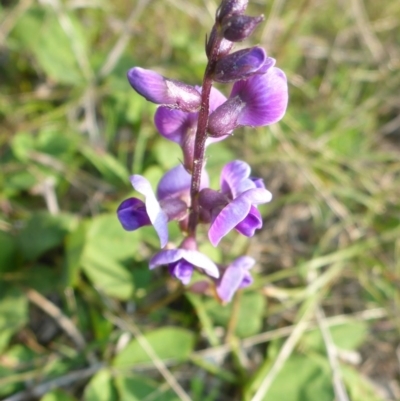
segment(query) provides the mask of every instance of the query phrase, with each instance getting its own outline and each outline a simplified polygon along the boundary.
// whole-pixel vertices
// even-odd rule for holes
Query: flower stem
[[[205,156],[205,147],[207,136],[207,129],[209,113],[209,108],[210,94],[213,82],[212,78],[216,63],[221,40],[217,39],[214,44],[205,72],[202,85],[201,102],[196,133],[195,137],[193,165],[192,169],[191,192],[191,210],[189,218],[189,227],[188,225],[189,236],[195,238],[196,234],[196,229],[199,218],[199,210],[198,197],[203,169]]]

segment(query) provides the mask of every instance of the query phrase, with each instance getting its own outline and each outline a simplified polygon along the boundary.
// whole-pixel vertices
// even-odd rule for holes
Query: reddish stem
[[[199,219],[199,211],[198,196],[200,188],[201,176],[203,168],[205,156],[205,145],[207,137],[207,129],[209,113],[209,108],[210,94],[213,82],[212,78],[218,56],[219,47],[222,39],[217,39],[214,43],[208,63],[205,72],[203,80],[201,96],[201,104],[199,114],[194,146],[194,154],[192,171],[191,190],[191,210],[189,218],[189,227],[188,225],[189,236],[195,238],[196,234],[196,229]]]

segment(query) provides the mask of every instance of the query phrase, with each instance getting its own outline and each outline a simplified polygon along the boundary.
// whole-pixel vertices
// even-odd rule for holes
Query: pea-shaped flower
[[[197,245],[194,239],[188,236],[182,243],[178,249],[168,249],[162,250],[152,257],[149,263],[150,270],[160,266],[165,265],[167,266],[171,275],[179,280],[185,285],[189,283],[195,268],[199,268],[205,271],[205,273],[212,277],[217,278],[219,277],[219,271],[217,265],[210,259],[208,257],[197,250]]]
[[[269,125],[275,123],[281,119],[285,113],[288,101],[288,90],[286,77],[282,70],[275,67],[270,67],[272,58],[266,58],[266,71],[263,75],[258,73],[245,80],[236,81],[233,87],[229,99],[215,110],[209,117],[208,130],[210,136],[216,138],[223,136],[224,137],[240,126],[249,126],[256,127]],[[264,66],[259,69],[264,71]]]
[[[161,179],[158,186],[156,196],[148,180],[142,176],[138,175],[131,176],[131,183],[134,189],[145,197],[145,201],[133,197],[125,200],[121,203],[117,210],[117,214],[120,222],[124,229],[128,231],[133,231],[143,226],[149,225],[153,225],[159,237],[162,249],[168,242],[168,230],[167,223],[172,220],[180,221],[186,217],[188,213],[188,207],[190,200],[190,192],[191,176],[181,164],[166,173]],[[208,177],[205,170],[202,175],[202,187],[208,186]]]
[[[249,237],[253,236],[256,229],[262,228],[262,219],[256,205],[269,202],[272,198],[272,194],[266,189],[261,179],[250,177],[251,170],[249,165],[242,161],[236,160],[225,165],[221,173],[220,182],[221,189],[219,192],[206,188],[201,191],[199,197],[199,202],[202,208],[210,213],[211,224],[208,233],[209,240],[216,247],[221,239],[233,229],[235,229],[242,234]]]

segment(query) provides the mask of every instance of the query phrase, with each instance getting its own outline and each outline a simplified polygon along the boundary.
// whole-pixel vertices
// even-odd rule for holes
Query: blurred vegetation
[[[268,128],[242,130],[229,139],[208,149],[208,168],[216,184],[221,166],[233,157],[248,161],[274,194],[274,201],[262,208],[265,228],[249,241],[232,234],[216,249],[205,245],[201,250],[222,263],[244,253],[256,257],[255,284],[237,296],[232,305],[220,306],[214,299],[186,292],[161,269],[148,272],[147,261],[157,248],[158,242],[151,227],[132,233],[123,232],[114,214],[118,204],[132,192],[128,176],[133,172],[145,175],[155,185],[162,173],[177,164],[181,156],[177,145],[161,140],[152,123],[155,108],[131,90],[125,76],[127,69],[137,64],[191,84],[200,84],[205,63],[204,39],[213,22],[217,1],[145,0],[121,1],[93,0],[3,0],[0,6],[0,396],[3,400],[77,401],[189,400],[198,401],[250,400],[255,401],[331,401],[343,387],[352,401],[400,400],[400,318],[399,309],[400,261],[400,93],[400,2],[389,0],[292,0],[250,1],[249,14],[265,14],[266,21],[247,44],[261,44],[287,74],[290,84],[290,105],[283,122]],[[171,239],[177,238],[177,229],[171,226]]]

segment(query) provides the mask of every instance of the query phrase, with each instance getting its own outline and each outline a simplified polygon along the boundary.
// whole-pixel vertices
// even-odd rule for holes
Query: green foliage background
[[[139,65],[191,84],[200,84],[205,64],[204,39],[212,24],[217,1],[145,0],[1,1],[0,5],[0,399],[11,401],[38,399],[45,401],[126,401],[175,400],[330,401],[342,384],[351,401],[400,400],[399,365],[396,354],[399,338],[400,130],[400,36],[399,1],[348,0],[298,0],[250,1],[249,14],[265,14],[267,20],[244,45],[261,44],[287,74],[290,85],[290,105],[283,122],[271,127],[238,131],[235,136],[208,149],[208,165],[213,185],[217,185],[220,167],[233,157],[248,161],[274,194],[274,200],[262,209],[265,228],[249,241],[230,234],[217,250],[204,244],[201,250],[223,264],[244,253],[256,257],[255,284],[239,295],[231,305],[221,306],[212,298],[183,291],[163,270],[148,272],[147,261],[159,244],[151,227],[132,233],[123,232],[114,214],[119,203],[133,192],[128,182],[130,173],[144,174],[155,186],[162,173],[180,162],[179,147],[160,138],[151,122],[156,108],[130,89],[125,76],[130,67]],[[171,227],[171,240],[180,238],[176,227]]]

